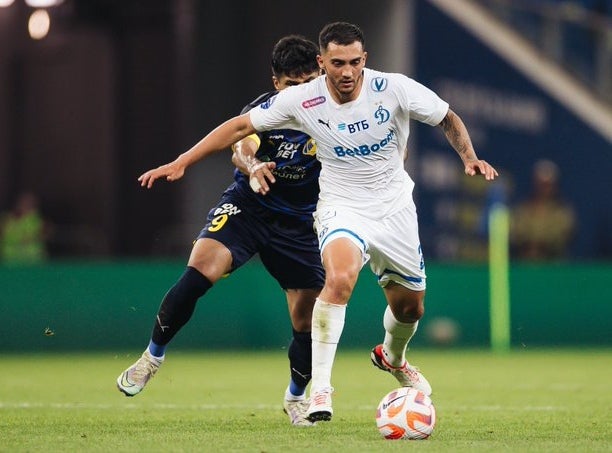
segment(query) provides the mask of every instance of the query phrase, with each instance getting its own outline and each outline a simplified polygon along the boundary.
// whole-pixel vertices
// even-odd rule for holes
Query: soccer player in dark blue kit
[[[317,238],[314,232],[312,214],[316,207],[319,189],[318,180],[320,165],[316,158],[316,144],[307,134],[292,130],[274,130],[245,138],[233,146],[232,162],[240,169],[235,171],[235,182],[226,189],[218,203],[208,214],[207,223],[196,239],[184,273],[164,297],[159,308],[149,345],[140,358],[117,378],[117,387],[127,396],[133,396],[140,392],[155,374],[164,360],[166,347],[174,336],[191,318],[197,301],[223,276],[238,268],[258,253],[264,266],[285,291],[294,335],[288,351],[291,377],[285,393],[284,409],[293,424],[299,426],[314,425],[304,417],[308,404],[305,398],[305,390],[311,376],[311,321],[314,302],[324,284],[324,272],[321,264]],[[297,35],[283,37],[275,46],[272,53],[272,68],[275,91],[262,95],[244,108],[243,113],[270,100],[278,91],[290,86],[308,82],[319,75],[317,44]]]

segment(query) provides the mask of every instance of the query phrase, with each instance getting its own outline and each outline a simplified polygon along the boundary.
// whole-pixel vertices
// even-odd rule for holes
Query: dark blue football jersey
[[[236,189],[244,195],[256,199],[258,203],[274,211],[294,216],[311,218],[316,206],[319,190],[318,180],[321,167],[319,162],[316,158],[316,145],[313,139],[303,132],[287,129],[262,132],[258,134],[261,140],[260,146],[256,154],[257,159],[263,162],[276,162],[276,168],[272,171],[277,181],[270,185],[270,191],[263,196],[252,191],[249,185],[249,177],[235,169],[234,177],[236,184]],[[246,106],[241,112],[244,113],[266,101],[275,95],[278,91],[272,91],[262,95]]]

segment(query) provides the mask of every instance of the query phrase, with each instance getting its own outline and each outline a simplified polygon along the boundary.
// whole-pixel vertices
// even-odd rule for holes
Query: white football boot
[[[321,421],[327,421],[331,420],[333,414],[332,403],[332,398],[333,388],[329,387],[316,391],[311,391],[310,400],[310,404],[306,413],[307,419],[312,422]]]
[[[289,400],[285,399],[283,403],[284,412],[286,413],[290,420],[292,425],[300,427],[310,427],[315,426],[315,423],[309,420],[306,415],[306,412],[311,402],[307,399],[299,400]]]
[[[139,393],[143,390],[147,383],[156,373],[163,362],[164,358],[165,357],[157,358],[151,355],[147,349],[138,360],[123,372],[117,379],[117,386],[119,390],[129,397],[133,396]]]
[[[428,381],[422,374],[417,367],[411,366],[406,360],[401,367],[394,367],[386,361],[382,343],[371,350],[371,360],[374,365],[380,369],[388,372],[393,375],[402,387],[411,387],[417,389],[429,397],[432,393],[432,388]]]

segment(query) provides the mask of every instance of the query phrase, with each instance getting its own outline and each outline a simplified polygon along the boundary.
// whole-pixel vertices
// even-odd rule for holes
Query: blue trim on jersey
[[[409,282],[418,283],[422,283],[424,279],[420,277],[416,277],[406,276],[399,273],[391,270],[389,269],[385,269],[383,273],[384,274],[382,274],[378,276],[378,278],[379,282],[383,275],[388,274],[392,274],[396,275]]]
[[[332,231],[327,234],[321,243],[320,249],[321,248],[322,249],[330,236],[338,232],[345,232],[349,234],[358,240],[362,245],[362,251],[365,252],[366,248],[366,243],[360,237],[350,230],[344,228],[340,228]]]

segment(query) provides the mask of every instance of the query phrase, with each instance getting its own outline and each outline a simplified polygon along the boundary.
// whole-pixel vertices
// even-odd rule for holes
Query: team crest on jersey
[[[376,77],[371,81],[371,89],[377,92],[381,92],[385,90],[387,88],[388,84],[388,78]]]
[[[261,104],[260,103],[260,108],[266,110],[264,109],[268,109],[274,102],[277,96],[273,96]]]
[[[302,152],[304,155],[315,156],[317,151],[317,147],[316,143],[314,139],[310,138],[306,143],[303,148]]]
[[[377,121],[377,124],[380,125],[386,122],[390,119],[390,112],[386,109],[381,106],[383,105],[380,105],[375,112],[374,115]]]
[[[320,96],[315,98],[307,100],[302,102],[302,107],[306,108],[305,109],[313,107],[321,104],[325,102],[326,102],[326,100],[325,96]]]

